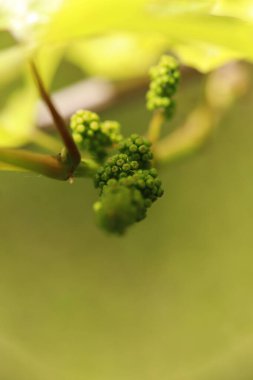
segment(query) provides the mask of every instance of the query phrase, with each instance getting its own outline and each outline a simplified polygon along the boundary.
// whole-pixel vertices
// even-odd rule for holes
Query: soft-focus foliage
[[[147,74],[149,67],[154,63],[154,58],[162,53],[168,45],[167,38],[158,33],[151,36],[139,35],[124,32],[126,33],[109,34],[105,36],[95,37],[91,39],[76,41],[68,47],[67,55],[68,59],[73,62],[91,75],[104,76],[116,80],[139,77]]]
[[[1,98],[2,102],[2,108],[0,114],[0,146],[10,146],[23,144],[27,141],[34,127],[36,112],[36,104],[38,100],[38,94],[32,79],[26,59],[30,55],[31,50],[18,45],[18,47],[12,47],[3,51],[3,61],[0,60],[0,72],[3,79],[0,79],[2,90]],[[59,63],[62,56],[62,49],[49,46],[44,46],[37,55],[37,59],[45,82],[48,86],[51,83]],[[14,87],[12,91],[8,91],[8,87]],[[6,95],[9,92],[9,96]]]
[[[217,0],[213,10],[213,14],[222,15],[226,15],[251,21],[253,20],[253,4],[251,0],[239,0],[241,1],[233,0],[219,0],[218,2]]]
[[[204,42],[195,41],[190,44],[186,43],[178,43],[173,45],[173,49],[176,54],[181,58],[182,62],[184,62],[191,67],[195,67],[199,70],[204,73],[217,68],[221,66],[231,60],[242,59],[244,56],[244,54],[240,52],[234,50]]]
[[[182,62],[205,72],[217,67],[232,59],[242,58],[252,60],[253,56],[252,38],[253,34],[253,2],[245,0],[239,2],[231,0],[196,0],[192,1],[180,0],[123,0],[119,3],[115,0],[95,0],[91,1],[79,0],[0,0],[0,30],[9,30],[16,39],[16,45],[0,50],[0,77],[1,95],[4,100],[0,118],[2,123],[0,145],[16,145],[28,139],[33,126],[32,120],[37,96],[30,97],[30,86],[22,87],[22,99],[26,98],[26,87],[29,101],[25,106],[25,113],[18,104],[14,114],[10,105],[20,92],[20,86],[16,86],[17,95],[15,92],[15,80],[25,77],[27,59],[31,56],[36,56],[45,81],[50,84],[57,66],[64,55],[86,73],[117,79],[146,75],[149,66],[155,62],[163,51],[169,49],[176,53]],[[7,91],[11,87],[13,91]]]

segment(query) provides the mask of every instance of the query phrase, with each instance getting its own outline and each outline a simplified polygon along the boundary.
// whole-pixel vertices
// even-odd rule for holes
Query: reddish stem
[[[71,163],[70,171],[71,170],[72,174],[76,168],[79,164],[81,159],[80,153],[74,141],[72,136],[59,112],[57,110],[50,96],[44,86],[43,82],[36,66],[34,62],[31,62],[31,67],[38,89],[42,98],[46,104],[49,110],[54,121],[56,127],[59,133],[68,152]]]

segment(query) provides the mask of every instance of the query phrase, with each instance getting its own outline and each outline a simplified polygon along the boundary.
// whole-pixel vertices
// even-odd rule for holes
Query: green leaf
[[[246,58],[253,59],[253,47],[251,42],[253,35],[253,24],[249,22],[225,16],[199,15],[180,15],[182,16],[172,17],[168,20],[169,27],[161,22],[159,29],[170,36],[171,39],[177,42],[191,43],[194,42],[210,44],[222,48],[229,49],[234,53],[242,54]]]
[[[65,47],[61,45],[43,45],[37,50],[36,55],[34,58],[35,59],[39,69],[40,73],[41,76],[45,85],[49,88],[53,80],[55,74],[65,53]]]
[[[62,0],[53,0],[49,2],[44,0],[35,1],[25,0],[21,2],[18,0],[14,0],[10,2],[4,2],[0,12],[0,27],[7,29],[15,36],[18,42],[14,46],[0,50],[0,81],[2,102],[4,105],[1,110],[0,117],[0,146],[16,146],[26,143],[31,137],[35,122],[36,106],[38,99],[38,92],[32,79],[28,63],[30,59],[36,55],[36,60],[40,69],[43,79],[47,86],[50,86],[55,72],[63,55],[63,51],[62,47],[56,48],[52,46],[45,46],[38,48],[39,43],[38,40],[45,23],[49,20],[52,13],[60,4]],[[3,44],[7,37],[2,34],[4,39]]]
[[[36,90],[32,83],[30,78],[26,76],[25,81],[21,88],[19,88],[14,91],[6,102],[4,109],[0,112],[0,146],[13,146],[20,145],[27,142],[28,140],[34,125],[35,115],[35,106],[37,98]]]
[[[16,45],[16,42],[13,36],[6,30],[0,30],[0,50],[8,48]]]
[[[105,1],[97,0],[90,1],[74,0],[75,1],[65,0],[63,7],[54,16],[45,33],[44,40],[46,42],[60,42],[67,41],[73,38],[87,36],[93,36],[114,30],[127,30],[127,24],[131,26],[134,21],[135,25],[141,18],[143,9],[146,4],[146,0],[125,0],[121,1],[120,6],[117,0],[109,0]]]
[[[214,45],[195,42],[191,42],[193,43],[177,44],[173,45],[173,51],[177,54],[180,59],[182,63],[188,66],[193,67],[204,73],[217,68],[225,64],[233,59],[241,59],[243,56],[243,54],[232,51],[229,49],[222,48]]]
[[[217,3],[217,1],[215,0],[190,0],[192,1],[186,0],[158,0],[156,1],[151,3],[152,5],[153,10],[159,10],[159,9],[165,14],[170,14],[191,13],[206,13],[212,11]]]
[[[111,34],[107,36],[81,41],[74,42],[70,47],[67,54],[68,59],[83,69],[91,75],[108,77],[112,79],[118,79],[140,77],[146,75],[149,68],[165,49],[168,45],[166,39],[159,35],[155,35],[147,38],[144,36],[136,36],[132,34]]]
[[[22,45],[17,45],[0,51],[0,85],[2,86],[10,82],[16,78],[21,75],[21,74],[24,69],[24,65],[26,64],[27,58],[31,55],[31,51],[26,47]]]
[[[4,106],[0,113],[0,146],[17,146],[28,142],[31,138],[32,132],[35,126],[36,112],[36,104],[38,100],[38,92],[30,72],[27,60],[28,57],[23,57],[23,48],[19,46],[8,50],[8,55],[4,50],[0,55],[0,57],[6,58],[2,62],[0,58],[0,69],[1,77],[9,83],[16,78],[23,78],[23,82],[12,91],[4,102]],[[57,49],[51,46],[44,46],[37,54],[36,59],[44,81],[49,87],[63,54],[62,46]],[[0,81],[1,85],[5,84]],[[13,65],[10,70],[11,63]],[[29,50],[27,55],[31,52]]]
[[[187,14],[183,12],[175,14],[166,8],[167,1],[164,7],[148,7],[147,1],[141,0],[121,1],[121,7],[117,7],[117,0],[85,2],[76,0],[65,1],[63,8],[53,17],[44,38],[45,42],[64,41],[69,41],[74,38],[87,37],[110,32],[111,30],[120,32],[123,31],[149,35],[161,33],[168,38],[168,44],[172,42],[188,43],[195,42],[202,42],[229,49],[235,53],[240,53],[246,58],[253,59],[253,49],[252,45],[253,29],[253,24],[243,20],[225,16],[216,16],[208,13],[190,12]]]
[[[116,6],[114,0],[103,2],[97,0],[91,3],[76,1],[66,1],[61,11],[53,18],[45,37],[46,42],[60,41],[92,36],[98,34],[107,34],[103,37],[87,39],[71,44],[68,55],[75,64],[82,67],[91,74],[98,75],[104,75],[114,79],[143,74],[163,49],[171,49],[177,54],[184,64],[194,67],[204,72],[214,69],[233,59],[243,59],[253,60],[253,46],[251,42],[253,35],[253,23],[238,18],[209,14],[208,12],[218,13],[217,2],[207,2],[199,1],[188,3],[184,1],[177,2],[159,1],[155,2],[152,7],[145,7],[146,2],[140,0],[136,2],[122,1],[123,11]],[[114,29],[114,36],[109,32]],[[86,23],[82,22],[85,17]]]
[[[234,17],[252,21],[253,19],[253,5],[252,0],[239,0],[241,1],[233,0],[220,0],[218,1],[217,1],[215,6],[213,10],[213,13],[219,15],[226,15]]]

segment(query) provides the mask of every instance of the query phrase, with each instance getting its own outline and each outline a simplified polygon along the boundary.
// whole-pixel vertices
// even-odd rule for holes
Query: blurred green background
[[[253,127],[253,89],[229,111],[212,141],[198,154],[174,165],[162,167],[161,172],[166,193],[151,209],[147,219],[134,227],[122,238],[107,236],[95,226],[92,205],[98,196],[89,180],[77,180],[73,186],[30,174],[0,173],[1,246],[0,267],[0,378],[4,380],[84,380],[234,380],[249,380],[253,378],[253,304],[252,300],[253,274],[253,235],[252,231],[253,213]],[[106,112],[103,116],[119,119],[125,131],[144,131],[149,117],[144,106],[144,97],[139,95]],[[203,79],[197,76],[182,87],[178,99],[177,124],[196,103],[201,93]]]

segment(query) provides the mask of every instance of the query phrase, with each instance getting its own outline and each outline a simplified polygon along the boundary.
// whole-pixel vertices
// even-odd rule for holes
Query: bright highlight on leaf
[[[226,15],[251,21],[253,20],[253,2],[250,0],[239,0],[241,1],[233,0],[217,0],[212,13],[214,14],[221,15]]]
[[[0,28],[10,30],[17,39],[20,40],[34,43],[38,37],[40,32],[45,24],[48,23],[53,12],[56,12],[59,8],[63,1],[64,0],[49,0],[51,1],[43,0],[14,0],[8,1],[4,0],[0,0]]]

